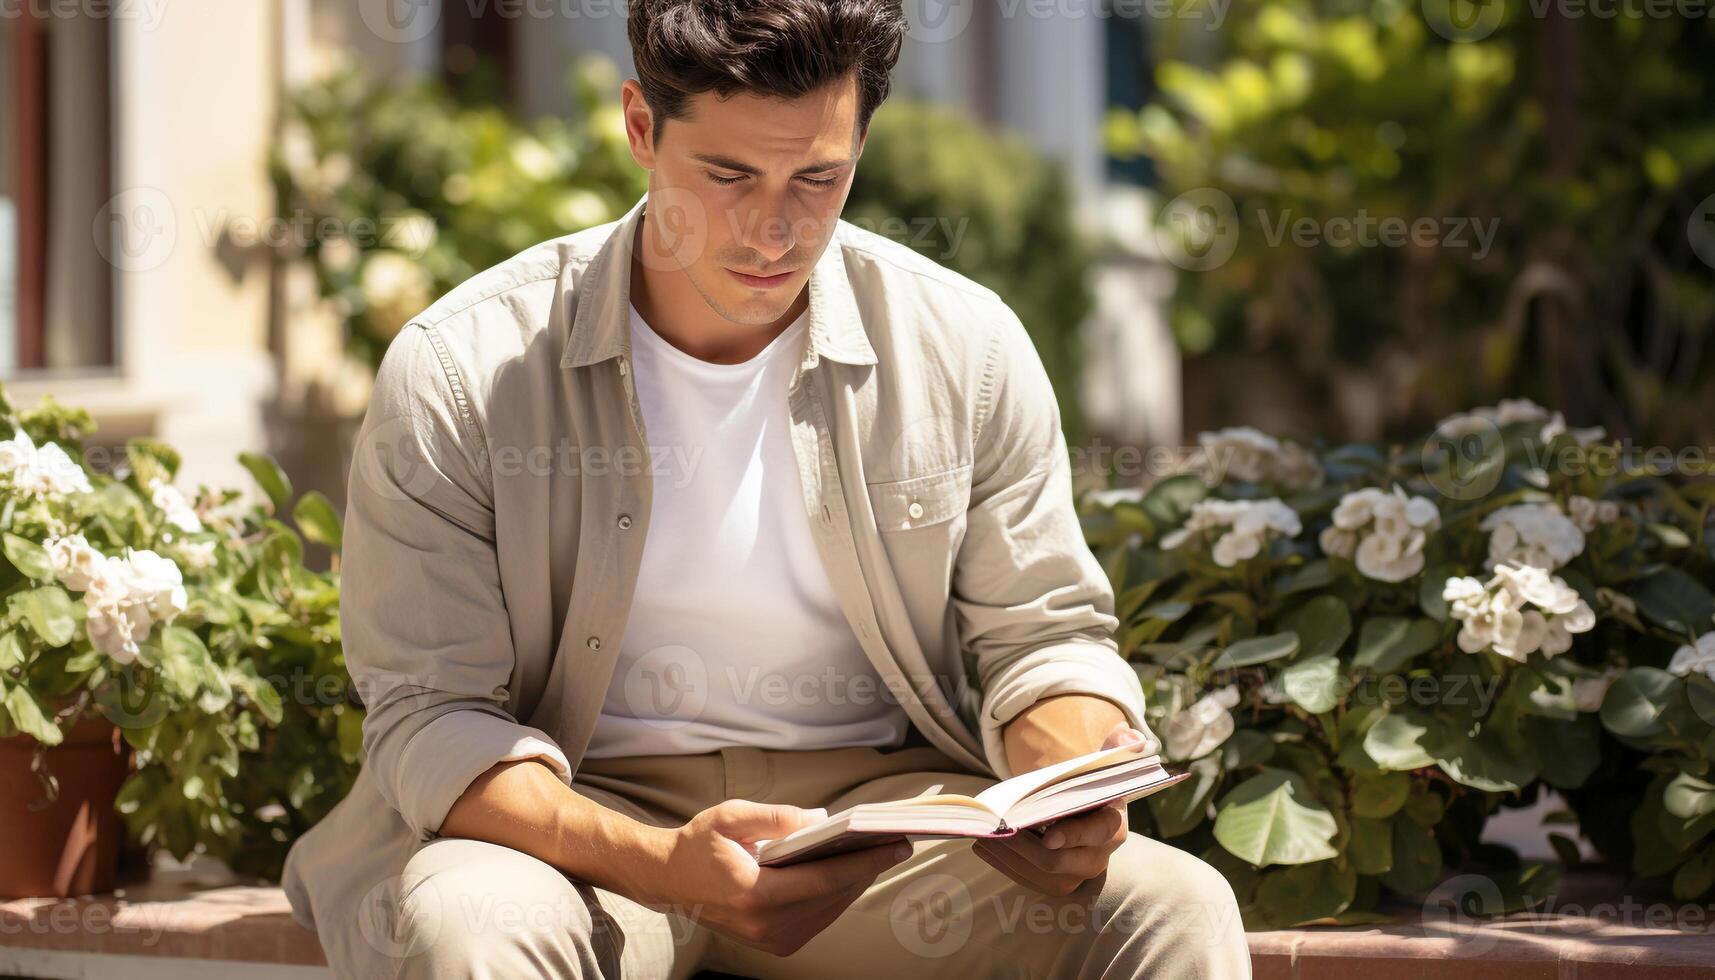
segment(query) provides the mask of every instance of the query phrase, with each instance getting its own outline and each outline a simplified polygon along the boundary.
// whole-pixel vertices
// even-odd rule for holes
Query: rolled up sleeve
[[[501,762],[537,758],[569,783],[571,769],[561,749],[543,732],[519,723],[506,706],[515,657],[496,556],[492,504],[480,440],[465,415],[464,390],[426,327],[412,323],[391,344],[378,371],[373,396],[359,434],[350,477],[342,559],[340,609],[346,664],[368,712],[363,725],[364,763],[378,787],[421,840],[434,836],[455,801],[476,777]]]
[[[1158,752],[1160,743],[1146,723],[1142,689],[1134,669],[1119,654],[1112,633],[1118,625],[1111,586],[1085,541],[1075,509],[1068,451],[1051,382],[1025,329],[1003,305],[1000,323],[986,356],[973,456],[973,479],[967,531],[954,567],[953,600],[962,645],[974,658],[982,691],[979,726],[986,758],[1000,779],[1010,777],[1002,733],[1005,725],[1026,708],[1047,697],[1068,694],[1096,695],[1115,703]]]

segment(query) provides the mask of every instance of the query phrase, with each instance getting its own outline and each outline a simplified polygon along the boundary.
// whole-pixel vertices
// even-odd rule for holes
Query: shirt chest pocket
[[[971,485],[971,465],[965,464],[957,468],[902,480],[867,484],[867,490],[878,529],[884,532],[906,531],[941,523],[963,513],[968,507]]]

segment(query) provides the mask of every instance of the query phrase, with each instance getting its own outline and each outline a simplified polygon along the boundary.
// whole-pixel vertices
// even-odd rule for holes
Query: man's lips
[[[794,274],[790,271],[769,276],[761,276],[740,272],[736,270],[728,269],[727,271],[744,284],[757,288],[771,288],[785,284]]]

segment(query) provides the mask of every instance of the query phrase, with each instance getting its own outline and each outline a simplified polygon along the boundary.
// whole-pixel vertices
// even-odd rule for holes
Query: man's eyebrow
[[[722,155],[693,153],[692,158],[708,165],[750,175],[761,175],[762,171],[756,167]],[[797,169],[795,175],[826,172],[851,165],[852,159],[844,159],[819,161]]]

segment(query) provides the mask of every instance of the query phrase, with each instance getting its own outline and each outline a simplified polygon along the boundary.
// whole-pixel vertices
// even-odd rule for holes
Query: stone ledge
[[[1545,909],[1476,924],[1428,921],[1420,909],[1400,907],[1395,924],[1371,927],[1287,930],[1250,935],[1256,980],[1455,980],[1585,980],[1589,978],[1680,980],[1715,978],[1715,945],[1708,931],[1713,916],[1703,906],[1683,907],[1644,893],[1620,875],[1584,870],[1568,874],[1555,901]],[[316,936],[295,923],[280,889],[235,883],[218,865],[176,866],[169,862],[157,868],[150,880],[109,895],[66,900],[30,899],[0,903],[0,975],[52,978],[124,976],[147,980],[192,980],[239,975],[276,980],[308,980],[330,976]]]

